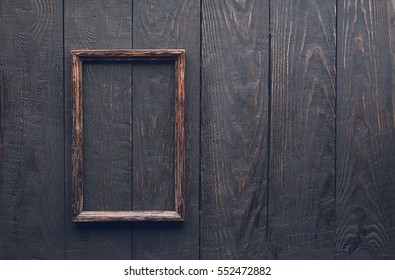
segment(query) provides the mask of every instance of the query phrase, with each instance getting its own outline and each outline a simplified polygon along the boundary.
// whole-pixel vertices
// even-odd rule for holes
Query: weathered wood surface
[[[395,101],[394,83],[395,63],[394,41],[395,37],[394,20],[394,12],[391,1],[378,0],[360,1],[339,0],[338,31],[339,42],[338,51],[337,151],[336,229],[335,253],[338,259],[393,259],[395,255]]]
[[[123,61],[128,60],[132,61],[147,60],[173,60],[186,52],[182,49],[134,49],[122,50],[112,49],[110,50],[73,50],[72,53],[77,56],[86,61],[91,59],[94,60],[121,60]]]
[[[132,211],[85,211],[76,217],[75,222],[131,222],[129,221],[138,222],[151,221],[160,222],[179,222],[183,221],[183,217],[174,211]]]
[[[64,259],[64,191],[63,187],[64,173],[63,132],[63,68],[62,1],[0,1],[0,170],[0,259]]]
[[[72,126],[72,133],[71,162],[72,166],[71,175],[72,190],[71,191],[73,215],[73,221],[83,210],[83,180],[84,176],[83,161],[83,113],[82,109],[83,105],[82,92],[82,60],[73,54],[71,58],[72,86],[71,90]]]
[[[137,0],[53,0],[0,0],[0,259],[199,259],[320,259],[393,259],[395,252],[394,238],[395,196],[395,13],[392,0],[308,0],[304,1],[202,0],[149,1]],[[185,222],[97,223],[73,223],[71,204],[71,50],[133,49],[155,49],[180,48],[186,50],[185,96]],[[120,215],[120,219],[128,219],[129,210],[153,209],[155,215],[174,208],[174,174],[168,168],[174,164],[175,118],[174,79],[175,75],[173,59],[164,55],[161,61],[133,62],[136,66],[104,58],[99,62],[88,62],[82,70],[86,78],[86,117],[83,124],[88,126],[84,158],[87,208],[109,216]],[[94,219],[96,214],[89,210],[81,218]],[[157,190],[154,181],[166,186]],[[111,95],[99,94],[103,89]]]
[[[175,194],[174,190],[175,150],[175,113],[174,109],[175,105],[175,70],[174,63],[170,62],[166,63],[135,63],[133,66],[133,104],[135,104],[133,114],[133,210],[169,210],[175,208],[174,200]]]
[[[334,203],[335,181],[335,136],[336,50],[336,0],[323,0],[303,1],[281,0],[271,2],[272,28],[272,61],[271,65],[272,81],[272,99],[271,114],[269,208],[268,220],[270,249],[267,256],[271,259],[334,259],[333,245],[334,239],[335,207]]]
[[[250,259],[266,257],[267,191],[268,128],[269,34],[269,1],[218,1],[202,0],[202,87],[201,184],[201,259]]]
[[[199,259],[199,135],[200,71],[200,0],[180,1],[149,1],[135,0],[133,8],[133,48],[139,49],[144,48],[181,48],[186,50],[185,101],[185,194],[185,222],[168,224],[162,223],[153,223],[135,224],[133,231],[133,259]],[[134,154],[133,201],[134,209],[156,209],[164,210],[173,209],[174,205],[168,204],[174,196],[174,176],[172,172],[174,163],[174,111],[175,100],[169,93],[174,93],[174,65],[161,64],[155,65],[140,64],[134,67],[133,78],[134,100],[135,108],[133,116],[134,124],[134,137],[133,148]]]
[[[179,56],[175,62],[175,114],[175,139],[174,144],[175,148],[174,179],[174,187],[175,211],[179,214],[181,219],[185,221],[185,149],[185,50]]]
[[[83,59],[82,101],[81,113],[83,117],[83,145],[80,152],[85,155],[83,163],[83,172],[84,210],[128,210],[132,208],[131,202],[132,182],[132,148],[131,137],[132,115],[130,82],[131,72],[131,65],[124,63],[86,63]]]
[[[132,70],[130,65],[117,64],[113,65],[100,65],[93,64],[83,66],[83,72],[87,77],[83,79],[85,87],[83,105],[85,109],[83,123],[86,130],[84,137],[84,191],[86,191],[88,209],[103,210],[128,210],[132,208],[131,191],[132,179],[131,154],[132,148],[131,113],[132,105],[131,76]],[[115,0],[83,1],[71,0],[64,3],[65,38],[64,43],[65,75],[65,151],[66,165],[65,188],[66,200],[65,209],[66,259],[131,259],[132,224],[114,224],[110,227],[104,224],[76,224],[72,223],[71,198],[71,97],[71,50],[92,49],[130,49],[132,42],[131,30],[132,16],[132,4],[126,0]]]

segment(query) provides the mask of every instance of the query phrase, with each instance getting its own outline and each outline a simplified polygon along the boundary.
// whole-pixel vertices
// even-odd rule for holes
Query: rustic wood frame
[[[75,50],[71,51],[72,61],[72,157],[72,200],[73,215],[72,220],[75,222],[102,222],[125,221],[184,221],[185,217],[184,172],[185,153],[184,126],[184,101],[185,97],[184,88],[185,62],[185,50],[181,49],[163,49],[159,50]],[[145,60],[170,60],[175,62],[175,173],[174,185],[175,187],[175,211],[148,211],[144,210],[130,211],[83,211],[83,104],[82,81],[82,65],[83,61],[143,61]]]

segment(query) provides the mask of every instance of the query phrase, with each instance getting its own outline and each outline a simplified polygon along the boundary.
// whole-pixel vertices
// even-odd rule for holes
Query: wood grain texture
[[[63,75],[62,26],[62,1],[26,1],[0,1],[0,175],[0,259],[60,259],[64,257],[63,206],[64,202],[63,193],[64,161],[63,154]]]
[[[175,160],[174,164],[175,168],[174,173],[174,181],[175,211],[179,214],[181,219],[185,220],[185,184],[184,186],[185,178],[185,61],[185,52],[182,52],[175,62],[175,128],[175,140],[174,144],[175,148]]]
[[[132,131],[131,81],[132,65],[128,63],[98,63],[92,62],[87,64],[83,59],[82,68],[82,95],[83,135],[83,146],[81,151],[84,155],[83,172],[84,210],[106,210],[110,211],[119,210],[127,211],[132,209]]]
[[[72,183],[72,199],[73,221],[83,210],[83,171],[84,173],[83,164],[83,113],[82,108],[83,104],[82,93],[82,60],[77,56],[72,54],[72,67],[71,65],[72,79],[71,99],[72,105],[72,153],[71,157],[72,161],[72,171],[71,169],[72,177],[71,179]]]
[[[272,61],[271,65],[272,81],[272,100],[270,148],[269,219],[269,237],[270,247],[268,253],[268,259],[334,259],[333,253],[335,213],[334,202],[335,180],[335,103],[336,79],[336,0],[319,0],[299,1],[281,0],[271,2],[272,25]]]
[[[175,164],[175,109],[175,83],[174,62],[166,63],[148,63],[134,64],[133,82],[133,102],[134,106],[133,115],[134,126],[133,131],[133,210],[170,210],[175,208],[174,200],[175,194],[174,190]]]
[[[0,259],[334,259],[395,259],[395,0],[98,0],[0,0]],[[85,200],[77,201],[75,211],[82,211],[84,201],[87,210],[78,216],[79,223],[72,223],[72,88],[71,49],[87,61],[81,66],[82,86],[86,88],[86,98],[79,103],[87,108],[83,124],[87,129],[86,139],[79,138],[79,145],[85,144],[84,165],[73,177],[82,179],[78,172],[85,174],[86,192]],[[174,57],[180,55],[180,49],[168,54],[168,48],[186,49],[185,100],[177,102],[174,92],[177,87]],[[185,183],[185,219],[173,211],[180,193],[174,192],[175,179]],[[175,145],[185,146],[185,173],[174,173],[177,162]],[[183,102],[185,106],[184,142],[176,137],[175,130],[183,113],[173,110]],[[121,62],[133,52],[139,52],[138,56]],[[131,216],[131,209],[144,211]],[[93,223],[99,218],[111,223]],[[165,217],[173,222],[158,222]]]
[[[65,125],[66,203],[65,207],[66,215],[66,259],[131,259],[131,224],[114,224],[110,227],[104,224],[73,224],[71,206],[71,86],[71,55],[70,51],[74,49],[130,49],[132,41],[131,32],[131,17],[132,5],[130,1],[124,0],[116,0],[82,1],[73,0],[65,2],[64,20],[65,24],[65,102],[66,120]],[[88,146],[85,162],[90,162],[90,170],[84,170],[84,175],[87,171],[89,183],[92,187],[91,192],[98,191],[105,195],[90,201],[90,207],[101,210],[126,208],[131,209],[131,184],[132,180],[131,163],[131,136],[132,132],[131,115],[132,102],[131,81],[131,67],[125,70],[126,65],[116,65],[107,67],[105,64],[100,66],[90,65],[83,70],[90,82],[87,103],[87,116],[89,120],[83,124],[97,127],[86,128],[92,133],[85,141],[83,145]],[[97,180],[103,180],[111,185],[112,189],[106,189],[105,184],[99,184]],[[121,196],[127,193],[127,198]],[[88,172],[95,172],[97,177],[93,174]]]
[[[175,211],[85,211],[76,217],[75,222],[138,222],[143,222],[147,221],[152,222],[152,221],[159,222],[168,222],[183,221],[183,217]]]
[[[85,61],[92,60],[113,60],[131,61],[148,60],[174,60],[185,53],[185,50],[181,49],[129,49],[125,50],[115,49],[109,50],[73,50],[72,53]]]
[[[134,225],[133,234],[133,259],[197,259],[199,255],[199,123],[199,98],[200,88],[199,84],[200,40],[199,15],[200,7],[198,0],[177,1],[146,1],[134,0],[133,5],[133,48],[181,48],[186,50],[185,101],[185,145],[186,149],[185,160],[185,200],[186,210],[184,223],[161,224],[147,223]],[[174,172],[174,124],[174,112],[175,100],[173,95],[175,74],[173,63],[145,64],[134,65],[133,75],[134,95],[134,134],[133,151],[134,181],[133,200],[134,210],[152,209],[161,210],[174,209]]]
[[[395,131],[394,54],[394,13],[391,1],[356,1],[340,0],[338,14],[339,36],[338,65],[337,159],[337,188],[336,199],[337,209],[335,253],[337,258],[346,259],[383,259],[394,258],[395,250],[395,230],[394,226],[395,212]]]
[[[216,1],[202,0],[202,128],[201,143],[202,150],[201,165],[202,182],[201,213],[201,259],[266,259],[267,166],[268,110],[269,20],[269,1]]]

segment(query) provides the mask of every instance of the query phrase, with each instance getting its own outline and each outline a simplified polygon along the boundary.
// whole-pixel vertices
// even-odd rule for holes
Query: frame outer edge
[[[175,165],[176,169],[175,176],[175,202],[176,210],[179,214],[181,219],[185,221],[185,188],[184,184],[185,162],[185,147],[184,124],[184,115],[185,93],[185,50],[179,56],[176,62],[176,118],[175,122],[176,148],[176,161]]]
[[[83,206],[83,155],[82,151],[83,135],[82,103],[82,63],[78,56],[72,53],[72,94],[71,98],[72,102],[72,175],[73,221],[77,220],[78,215],[82,212]]]
[[[88,214],[87,216],[83,214],[83,121],[82,103],[83,101],[82,92],[82,60],[88,57],[100,60],[107,57],[111,60],[117,60],[112,55],[120,56],[124,59],[123,55],[142,55],[146,59],[152,57],[155,61],[156,56],[163,56],[171,55],[175,61],[175,86],[176,90],[175,115],[175,148],[176,152],[175,159],[175,215],[157,215],[151,216],[154,221],[185,221],[185,188],[184,184],[185,168],[185,138],[184,131],[185,119],[184,115],[185,97],[185,49],[174,49],[172,50],[105,50],[75,50],[71,51],[72,61],[72,90],[71,94],[72,108],[72,194],[73,222],[99,222],[122,221],[146,221],[151,220],[149,216],[154,212],[147,211],[147,217],[143,217],[139,216],[133,217],[133,211],[129,212],[127,216],[116,217],[109,215],[102,211],[97,211],[97,215]]]

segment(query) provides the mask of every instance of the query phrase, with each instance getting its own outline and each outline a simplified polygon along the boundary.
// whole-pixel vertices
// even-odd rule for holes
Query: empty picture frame
[[[102,222],[125,221],[183,221],[185,212],[184,183],[184,159],[185,155],[184,132],[184,98],[185,50],[181,49],[170,49],[148,50],[75,50],[71,51],[72,61],[72,196],[73,222]],[[82,65],[84,61],[145,61],[174,61],[175,65],[175,143],[174,185],[175,191],[175,207],[174,211],[169,210],[163,211],[138,210],[134,211],[84,211],[83,194],[83,110]]]

